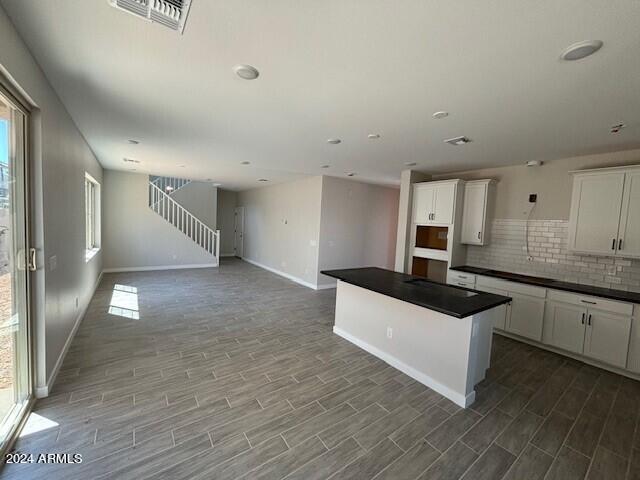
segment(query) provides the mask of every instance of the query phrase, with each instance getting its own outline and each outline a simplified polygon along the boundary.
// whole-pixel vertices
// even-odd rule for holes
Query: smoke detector
[[[191,0],[109,0],[110,5],[118,9],[155,23],[158,23],[176,31],[183,33],[187,17],[191,4]]]

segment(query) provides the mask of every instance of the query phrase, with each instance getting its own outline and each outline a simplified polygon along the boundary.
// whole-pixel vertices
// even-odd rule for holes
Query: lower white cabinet
[[[640,305],[633,306],[629,303],[563,291],[542,288],[479,275],[474,278],[476,282],[476,290],[511,297],[512,301],[506,305],[502,306],[494,327],[498,329],[573,353],[640,374]],[[450,283],[455,284],[460,280],[457,276],[451,276]]]
[[[495,320],[494,324],[494,328],[502,330],[506,330],[506,324],[508,315],[510,308],[510,304],[505,304],[497,307],[498,313]],[[509,293],[503,290],[486,287],[479,287],[478,289],[484,292],[489,293],[505,296],[509,296]]]
[[[544,342],[556,347],[572,352],[582,354],[583,352],[587,312],[586,308],[565,303],[557,302],[549,300],[546,305],[545,316]]]
[[[509,332],[538,341],[542,341],[542,334],[545,304],[545,299],[511,292],[508,294],[512,299],[508,314],[506,329]]]
[[[640,305],[638,305],[634,308],[636,309],[635,316],[632,322],[631,333],[631,337],[629,345],[629,349],[627,365],[627,369],[635,373],[640,374]]]
[[[631,325],[631,318],[616,314],[589,309],[587,313],[586,330],[584,346],[584,355],[609,364],[622,368],[626,367]]]

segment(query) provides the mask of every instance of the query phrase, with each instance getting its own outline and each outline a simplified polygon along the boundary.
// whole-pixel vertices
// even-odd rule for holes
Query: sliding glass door
[[[27,225],[26,138],[27,114],[0,91],[0,446],[3,451],[7,442],[26,411],[28,401],[31,397],[31,356],[29,336],[29,278],[30,258],[27,240]]]

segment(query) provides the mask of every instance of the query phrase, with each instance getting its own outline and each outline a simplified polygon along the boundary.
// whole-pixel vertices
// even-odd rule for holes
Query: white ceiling
[[[406,162],[416,162],[418,170],[444,172],[640,147],[640,0],[397,0],[193,0],[184,36],[111,8],[106,0],[0,0],[105,168],[128,169],[122,157],[140,159],[137,171],[218,181],[231,190],[257,186],[262,176],[273,182],[319,174],[342,175],[349,171],[357,172],[356,179],[387,184],[397,183]],[[603,39],[604,47],[594,56],[573,63],[557,59],[566,46],[585,39]],[[255,65],[261,72],[258,80],[244,81],[235,76],[231,67],[241,63]],[[474,143],[458,147],[443,144],[443,139],[466,134]],[[629,126],[618,135],[611,135],[608,128],[621,120]],[[433,120],[430,115],[439,109],[452,112],[445,120]],[[325,144],[330,136],[343,139],[340,145]],[[381,133],[379,140],[367,140],[368,133]],[[128,145],[127,139],[139,139],[141,145]]]

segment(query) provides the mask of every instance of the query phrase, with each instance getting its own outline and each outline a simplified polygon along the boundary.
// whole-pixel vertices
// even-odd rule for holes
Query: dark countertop
[[[326,275],[343,281],[350,284],[454,317],[463,318],[495,307],[510,302],[510,298],[431,281],[421,277],[414,276],[374,267],[321,271]]]
[[[595,296],[632,303],[640,304],[640,293],[605,288],[566,282],[547,278],[524,275],[478,267],[466,266],[460,266],[458,267],[451,267],[452,270],[485,276],[552,289]]]

